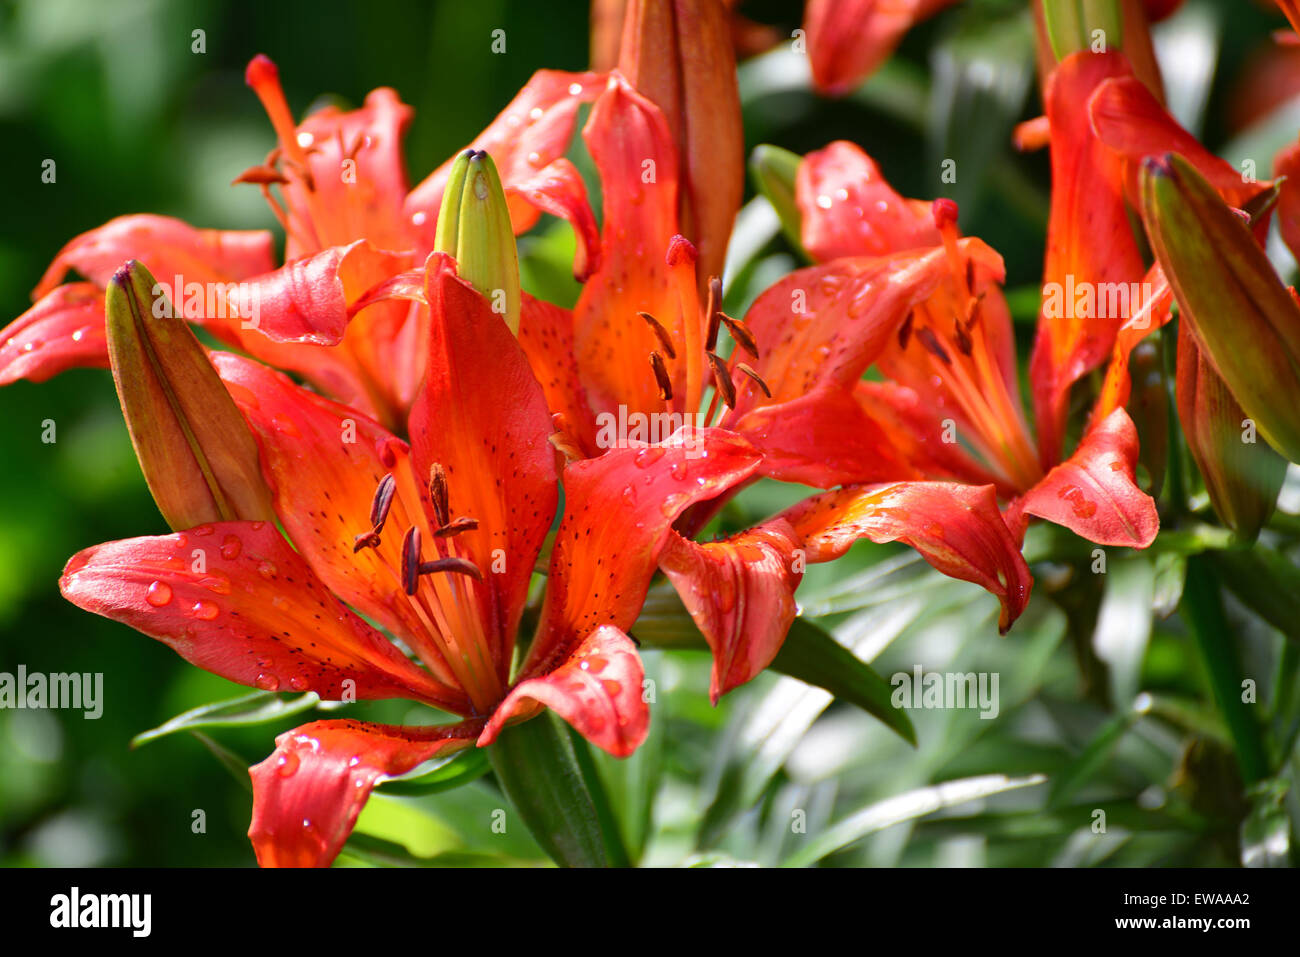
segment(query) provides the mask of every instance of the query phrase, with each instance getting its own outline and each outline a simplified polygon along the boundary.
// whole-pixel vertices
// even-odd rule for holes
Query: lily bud
[[[654,102],[665,115],[680,157],[681,183],[679,202],[681,232],[699,249],[698,279],[703,292],[709,276],[722,274],[729,236],[743,197],[744,138],[731,27],[727,7],[718,0],[627,0],[618,67],[639,93]]]
[[[129,433],[148,486],[166,522],[177,531],[216,521],[274,519],[271,496],[260,469],[257,442],[197,338],[183,319],[170,318],[175,314],[148,270],[133,259],[116,272],[106,288],[106,336],[112,372]]]
[[[755,147],[750,156],[749,167],[754,186],[771,204],[777,214],[787,238],[797,248],[802,250],[801,231],[801,217],[796,198],[796,181],[798,170],[803,158],[797,154],[774,145],[763,144]]]
[[[435,250],[451,255],[457,262],[458,274],[488,300],[493,312],[502,315],[512,332],[517,335],[520,322],[521,296],[517,250],[504,190],[494,163],[486,151],[470,149],[464,152],[454,162],[443,196],[436,229]]]
[[[1254,427],[1213,367],[1205,359],[1185,326],[1179,333],[1176,389],[1179,418],[1189,448],[1204,479],[1212,505],[1225,524],[1246,541],[1253,541],[1274,509],[1287,469],[1287,461],[1254,434]]]
[[[1141,213],[1153,249],[1179,302],[1181,321],[1189,328],[1203,357],[1220,377],[1244,413],[1273,448],[1293,462],[1300,462],[1300,307],[1278,277],[1248,225],[1181,156],[1171,154],[1161,161],[1150,157],[1143,165],[1141,180]]]

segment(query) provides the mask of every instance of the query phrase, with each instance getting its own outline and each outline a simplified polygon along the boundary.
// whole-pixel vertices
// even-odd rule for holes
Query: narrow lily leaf
[[[795,618],[782,646],[771,666],[775,670],[831,692],[837,699],[855,704],[881,721],[911,744],[917,745],[915,730],[905,711],[894,706],[891,701],[893,689],[888,680],[856,657],[824,630],[804,618]]]
[[[917,819],[940,810],[1017,789],[1039,785],[1048,780],[1042,774],[1013,778],[996,773],[947,782],[917,789],[871,805],[842,820],[821,834],[810,838],[806,845],[783,862],[785,867],[807,867],[872,833],[894,825]]]
[[[189,732],[212,753],[226,770],[230,772],[244,790],[252,794],[252,784],[248,775],[249,762],[207,735],[195,730]]]
[[[1260,783],[1250,790],[1251,809],[1241,826],[1241,862],[1244,867],[1286,867],[1290,865],[1290,822],[1285,803],[1290,782],[1280,778],[1275,778]]]
[[[1290,461],[1300,461],[1300,307],[1284,286],[1245,222],[1229,208],[1187,160],[1173,153],[1162,160],[1145,162],[1142,173],[1142,215],[1151,243],[1178,300],[1181,319],[1188,324],[1201,351],[1263,437]]]
[[[611,863],[595,802],[577,759],[567,730],[559,720],[548,711],[535,718],[503,730],[491,747],[489,756],[498,781],[538,843],[558,865],[573,867],[603,867]]]
[[[170,526],[177,532],[206,523],[236,519],[267,520],[273,517],[270,494],[260,469],[256,441],[202,347],[185,321],[171,317],[175,314],[150,273],[140,262],[130,261],[109,282],[105,299],[108,348],[114,379],[135,451],[151,493]]]
[[[1245,604],[1280,631],[1291,641],[1300,644],[1300,569],[1290,559],[1274,550],[1257,543],[1253,548],[1224,550],[1207,553],[1215,575]]]
[[[1156,580],[1152,559],[1143,554],[1130,559],[1113,561],[1105,574],[1105,588],[1092,641],[1095,654],[1109,667],[1111,698],[1117,707],[1126,707],[1138,693],[1142,665],[1151,633]]]
[[[243,727],[267,723],[308,710],[318,705],[321,699],[313,692],[288,698],[270,691],[258,691],[224,701],[211,703],[189,710],[170,719],[159,726],[136,735],[129,745],[134,748],[177,732],[216,727]]]
[[[1183,593],[1186,576],[1186,556],[1175,552],[1161,552],[1154,557],[1154,573],[1155,577],[1152,609],[1159,618],[1166,618],[1175,611]],[[1299,607],[1296,615],[1300,615]],[[1300,622],[1299,616],[1295,621]]]
[[[477,780],[490,770],[490,763],[484,749],[469,748],[452,754],[439,756],[403,775],[382,780],[379,785],[380,791],[388,795],[407,796],[418,796],[445,791]]]
[[[1076,758],[1053,778],[1047,802],[1048,809],[1059,809],[1083,787],[1093,780],[1109,759],[1121,739],[1132,727],[1140,715],[1136,710],[1129,709],[1105,722]]]

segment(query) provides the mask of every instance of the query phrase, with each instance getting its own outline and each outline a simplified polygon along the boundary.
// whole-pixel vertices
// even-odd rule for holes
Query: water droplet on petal
[[[277,691],[280,685],[279,679],[274,675],[267,673],[259,673],[255,679],[254,683],[257,688],[267,691]]]
[[[268,560],[264,560],[258,563],[257,570],[259,575],[265,579],[271,579],[275,577],[278,570],[276,565],[272,562]]]
[[[300,676],[293,676],[288,683],[290,688],[295,691],[300,692],[307,690],[309,682],[304,678]]]
[[[293,775],[298,769],[300,765],[300,760],[298,756],[295,752],[290,751],[282,754],[277,758],[276,765],[277,774],[282,777],[288,777]]]
[[[218,608],[214,603],[202,600],[195,602],[190,611],[193,616],[202,620],[212,620],[216,618],[218,614]]]
[[[172,589],[167,583],[160,581],[154,581],[148,588],[146,596],[146,601],[151,605],[155,607],[161,607],[166,605],[171,602],[173,595]]]
[[[242,549],[242,543],[237,536],[232,534],[225,536],[220,549],[222,557],[228,560],[233,560],[238,557]]]

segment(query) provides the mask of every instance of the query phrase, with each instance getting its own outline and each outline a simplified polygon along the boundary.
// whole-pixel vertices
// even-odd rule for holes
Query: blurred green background
[[[272,131],[242,75],[246,62],[259,51],[277,61],[290,105],[300,115],[323,93],[355,105],[375,86],[390,85],[417,110],[406,148],[414,182],[482,129],[537,67],[581,69],[587,65],[587,3],[522,0],[205,2],[201,0],[0,0],[0,179],[8,186],[0,232],[0,321],[19,316],[44,268],[68,239],[119,214],[154,211],[210,228],[272,228],[274,221],[256,189],[228,184],[271,149]],[[68,555],[100,541],[167,531],[138,473],[107,372],[77,370],[40,385],[20,383],[0,391],[0,672],[104,672],[105,708],[99,721],[65,711],[0,711],[0,863],[54,865],[249,865],[248,794],[192,737],[178,734],[130,751],[130,737],[198,704],[234,696],[243,690],[185,664],[164,646],[65,603],[55,584]],[[904,195],[933,196],[949,190],[937,180],[938,157],[959,156],[964,229],[989,241],[1009,262],[1009,287],[1036,296],[1047,204],[1047,155],[1016,156],[1007,145],[1012,124],[1037,112],[1030,42],[1022,2],[985,0],[914,30],[895,59],[856,95],[837,103],[816,100],[772,56],[741,69],[749,147],[769,141],[801,153],[841,136],[864,145]],[[1246,58],[1281,20],[1244,2],[1189,2],[1176,79],[1180,118],[1228,156],[1257,156],[1265,175],[1272,143],[1295,137],[1295,122],[1240,140],[1227,119],[1234,82]],[[926,589],[948,587],[962,604],[927,603],[938,619],[899,665],[961,658],[965,668],[1004,661],[1010,683],[1024,666],[1034,668],[1014,693],[1015,709],[1050,683],[1065,701],[1077,691],[1059,613],[1041,606],[1001,645],[987,625],[993,606],[973,589],[926,579]],[[808,752],[830,790],[787,790],[798,769],[764,792],[770,813],[799,800],[825,821],[846,795],[879,790],[868,769],[836,759],[838,746],[908,769],[877,797],[961,771],[983,772],[983,752],[960,753],[987,726],[978,721],[919,759],[855,712],[834,711],[814,728],[823,746]],[[707,665],[701,656],[649,656],[678,712],[655,820],[699,822],[695,780],[717,753],[717,734],[742,735],[758,704],[788,709],[767,678],[714,711],[706,703]],[[480,784],[437,798],[438,819],[393,802],[373,833],[422,833],[429,848],[473,848],[456,821],[498,801]],[[1001,742],[986,758],[1008,774],[1060,765],[1079,752],[1106,716],[1075,701],[1054,717],[1076,728],[1059,753]],[[756,264],[741,272],[728,296],[738,309],[774,274],[795,264],[780,241],[759,230]],[[1156,681],[1194,693],[1200,681],[1182,660],[1177,626],[1154,639]],[[1177,758],[1177,739],[1162,740],[1159,760],[1138,748],[1138,772],[1119,767],[1123,793],[1168,776]],[[290,721],[221,733],[223,745],[259,761]],[[798,2],[756,2],[743,10],[788,35],[800,18]],[[889,844],[868,861],[972,861],[959,838],[918,859]],[[533,860],[537,850],[521,832],[502,853]],[[1201,863],[1225,859],[1211,844],[1178,851]],[[895,553],[868,546],[854,552],[861,567]],[[401,721],[401,705],[370,706],[366,714]],[[490,33],[507,30],[507,54],[490,53]],[[56,183],[40,182],[45,159],[57,161]],[[206,53],[190,52],[195,29],[205,30]],[[190,829],[194,810],[206,811],[206,834]],[[45,419],[56,423],[57,442],[40,441]],[[1023,358],[1033,329],[1019,322]],[[779,496],[740,506],[760,511]],[[861,607],[826,601],[827,611]]]

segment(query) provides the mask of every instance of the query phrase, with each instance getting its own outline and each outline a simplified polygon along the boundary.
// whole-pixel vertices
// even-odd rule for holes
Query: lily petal
[[[92,283],[78,282],[57,286],[0,332],[0,385],[6,385],[21,379],[42,382],[69,368],[109,368],[105,334],[103,290]]]
[[[644,670],[634,644],[623,631],[606,623],[592,630],[558,667],[541,676],[525,679],[515,686],[491,716],[477,742],[480,747],[490,745],[509,721],[535,711],[537,705],[543,705],[556,712],[592,743],[617,757],[628,757],[644,740],[649,728],[649,709],[643,693]]]
[[[59,582],[63,596],[83,609],[123,623],[168,645],[190,663],[241,684],[271,690],[314,691],[327,700],[411,698],[444,707],[464,706],[458,697],[406,658],[398,648],[345,607],[269,522],[224,522],[169,535],[115,541],[85,549],[70,559]]]
[[[889,57],[904,35],[916,23],[957,0],[808,0],[805,8],[804,23],[814,84],[819,91],[832,96],[841,96],[850,92]]]
[[[130,259],[140,260],[161,283],[172,283],[178,274],[187,283],[213,283],[243,280],[274,269],[272,237],[268,231],[232,231],[197,229],[177,219],[154,215],[139,214],[119,217],[74,238],[60,251],[43,276],[34,293],[36,297],[44,296],[56,287],[68,271],[74,270],[100,287],[105,287],[115,271]]]
[[[523,670],[524,677],[538,676],[556,668],[578,641],[600,625],[611,624],[624,632],[631,628],[644,602],[646,592],[673,524],[690,505],[713,498],[753,475],[760,463],[760,455],[744,438],[720,429],[680,429],[667,441],[650,447],[612,449],[598,458],[575,462],[564,469],[565,512],[554,542],[541,621]]]
[[[1024,512],[1059,524],[1100,545],[1144,548],[1151,544],[1159,529],[1159,520],[1154,501],[1137,487],[1135,469],[1139,451],[1137,431],[1125,409],[1118,408],[1088,432],[1068,460],[1053,468],[1018,504]]]
[[[481,728],[481,719],[448,726],[406,727],[345,720],[322,720],[309,723],[278,735],[276,751],[249,770],[254,792],[252,822],[248,832],[261,867],[329,867],[344,845],[374,787],[386,777],[404,774],[425,761],[469,746]]]
[[[486,151],[492,156],[506,189],[527,182],[564,155],[571,140],[579,106],[596,98],[605,86],[602,74],[541,70],[536,72],[496,119],[466,147]],[[416,230],[416,254],[422,257],[434,249],[437,215],[454,157],[432,173],[409,193],[405,202],[405,214]],[[512,204],[512,218],[517,234],[530,229],[540,215],[536,209]],[[561,181],[564,193],[572,184]]]
[[[1109,357],[1122,316],[1102,317],[1079,315],[1074,302],[1062,302],[1061,289],[1105,289],[1104,283],[1135,283],[1145,270],[1123,199],[1125,159],[1101,142],[1093,132],[1089,110],[1080,107],[1108,78],[1133,76],[1124,54],[1079,52],[1062,59],[1047,84],[1043,98],[1051,130],[1052,195],[1044,270],[1044,295],[1030,367],[1041,462],[1045,469],[1060,460],[1071,384]]]
[[[1033,581],[1016,542],[998,510],[995,489],[991,486],[978,487],[942,482],[911,482],[849,487],[814,496],[782,513],[801,539],[809,563],[830,561],[844,554],[862,536],[877,542],[901,541],[917,549],[927,562],[946,575],[979,584],[997,597],[1001,604],[999,628],[1005,633],[1026,607]]]
[[[800,214],[802,244],[813,258],[823,262],[846,256],[878,256],[913,248],[939,246],[943,243],[928,202],[907,199],[898,194],[885,179],[873,159],[852,142],[838,141],[805,156],[796,175],[796,199]]]
[[[595,438],[594,419],[580,377],[573,350],[573,317],[570,311],[524,293],[518,340],[545,395],[548,407],[552,413],[561,416],[566,432],[577,441],[585,455],[598,454]]]
[[[797,612],[794,594],[804,575],[793,554],[799,544],[794,529],[784,519],[776,519],[721,541],[698,544],[671,532],[659,562],[714,653],[710,692],[714,705],[722,695],[753,678],[773,661]]]
[[[433,255],[427,266],[426,293],[432,325],[425,381],[410,417],[412,460],[418,480],[425,483],[435,463],[446,470],[451,519],[464,516],[476,519],[479,527],[456,537],[455,544],[485,575],[484,581],[464,584],[475,592],[499,665],[507,667],[532,570],[555,513],[558,498],[555,453],[547,439],[554,430],[544,394],[517,339],[481,295],[456,276],[447,258]],[[425,488],[426,511],[432,513]]]
[[[587,198],[586,188],[579,172],[568,159],[559,158],[531,176],[519,179],[505,186],[508,202],[517,197],[538,210],[561,218],[569,222],[574,231],[576,246],[572,275],[580,282],[586,281],[599,266],[601,250],[599,229]],[[528,221],[529,214],[517,208],[517,202],[511,202],[511,220],[517,234],[522,231],[517,224]]]

